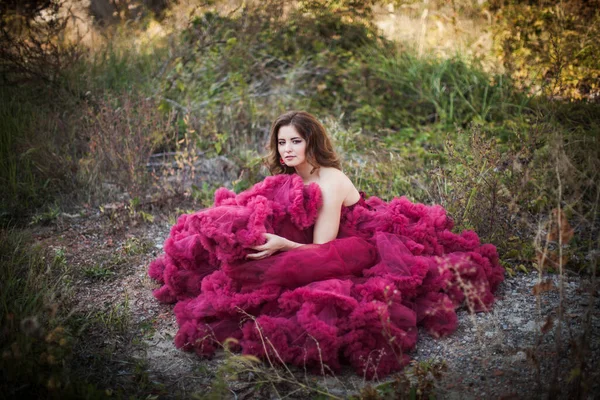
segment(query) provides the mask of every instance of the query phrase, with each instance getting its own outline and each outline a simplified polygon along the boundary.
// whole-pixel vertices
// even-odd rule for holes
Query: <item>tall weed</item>
[[[44,89],[1,87],[0,92],[0,100],[4,106],[0,110],[0,219],[19,219],[26,216],[27,211],[39,207],[49,202],[61,190],[69,190],[72,186],[69,177],[75,161],[73,152],[69,148],[72,134],[68,126],[69,114],[62,113],[54,105],[46,103],[48,94]]]
[[[107,185],[115,185],[122,192],[128,193],[131,198],[141,198],[150,186],[150,176],[145,166],[154,149],[163,144],[166,139],[172,135],[172,115],[164,115],[156,106],[152,100],[131,94],[121,94],[119,97],[107,100],[97,99],[98,108],[88,106],[86,118],[86,127],[89,137],[88,151],[80,161],[80,178],[90,189],[90,195],[102,195]]]
[[[99,37],[90,47],[85,47],[85,56],[81,57],[72,67],[62,71],[62,84],[69,92],[89,100],[89,95],[100,96],[105,93],[114,95],[119,93],[135,91],[149,96],[156,93],[160,84],[161,73],[168,56],[168,43],[164,29],[150,19],[146,19],[141,21],[128,23],[121,26],[109,27],[94,34]]]

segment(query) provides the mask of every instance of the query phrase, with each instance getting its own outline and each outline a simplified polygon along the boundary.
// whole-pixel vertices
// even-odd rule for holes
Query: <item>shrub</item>
[[[108,184],[116,185],[121,191],[125,191],[133,198],[141,198],[150,186],[150,176],[146,169],[147,162],[154,149],[163,144],[172,134],[172,115],[167,117],[159,111],[153,100],[132,94],[123,94],[116,98],[104,100],[97,100],[98,109],[88,105],[86,130],[89,137],[88,152],[80,161],[80,175],[83,181],[92,189],[92,193],[103,194],[102,186]]]
[[[494,31],[497,49],[508,72],[521,88],[555,98],[596,100],[600,94],[600,64],[597,55],[600,50],[600,10],[598,1],[585,1],[573,0],[558,2],[542,2],[538,4],[515,0],[504,3],[497,1],[491,2],[491,9],[497,11]]]

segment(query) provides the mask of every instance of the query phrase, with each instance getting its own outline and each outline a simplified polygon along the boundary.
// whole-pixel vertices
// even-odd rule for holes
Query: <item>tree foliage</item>
[[[598,100],[600,93],[600,60],[597,56],[600,52],[600,1],[594,0],[541,1],[537,2],[511,0],[503,2],[499,1],[492,2],[491,10],[496,10],[496,23],[495,33],[499,51],[505,67],[511,74],[521,88],[528,88],[554,98]]]
[[[71,17],[69,11],[61,0],[29,0],[23,3],[19,2],[12,2],[4,3],[0,8],[0,83],[22,83],[30,80],[43,81],[47,83],[56,82],[64,71],[73,65],[82,53],[75,43],[69,43],[64,40],[65,29]]]

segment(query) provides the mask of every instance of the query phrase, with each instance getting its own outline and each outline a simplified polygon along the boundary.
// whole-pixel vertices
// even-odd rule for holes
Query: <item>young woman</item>
[[[316,183],[320,189],[323,202],[314,225],[313,238],[313,243],[318,244],[329,242],[337,237],[340,221],[342,206],[349,206],[358,203],[361,196],[348,177],[341,171],[339,159],[323,126],[311,114],[301,111],[291,111],[280,116],[272,125],[270,136],[270,143],[271,153],[268,158],[270,165],[271,172],[275,174],[281,173],[296,174],[300,176],[304,184]],[[263,245],[252,247],[259,252],[246,256],[250,259],[260,259],[268,256],[278,251],[285,251],[301,247],[302,245],[277,235],[266,233],[265,237],[267,241]]]
[[[176,346],[203,356],[211,355],[227,338],[233,338],[244,353],[314,369],[320,373],[338,370],[342,364],[350,364],[364,377],[379,377],[402,368],[409,360],[406,353],[416,345],[418,324],[437,337],[453,332],[457,325],[455,309],[464,304],[472,311],[487,311],[494,301],[493,292],[504,277],[494,245],[481,245],[475,232],[451,233],[453,224],[441,207],[413,203],[402,196],[386,202],[372,195],[367,201],[340,168],[340,162],[322,125],[307,112],[293,111],[282,115],[272,124],[268,162],[273,175],[244,192],[236,194],[224,188],[217,190],[213,207],[179,218],[165,243],[165,254],[150,264],[149,275],[163,285],[153,292],[160,301],[174,303],[179,330],[175,339]]]

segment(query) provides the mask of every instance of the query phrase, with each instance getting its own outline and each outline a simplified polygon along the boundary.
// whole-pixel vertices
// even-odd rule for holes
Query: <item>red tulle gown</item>
[[[262,260],[248,261],[245,256],[252,251],[249,247],[264,243],[263,233],[271,232],[300,243],[312,243],[312,229],[321,201],[320,189],[316,184],[305,186],[299,175],[276,175],[237,195],[223,187],[216,192],[214,206],[179,218],[165,243],[165,254],[150,264],[149,275],[163,285],[153,293],[161,302],[176,303],[174,310],[180,328],[175,339],[176,346],[208,357],[228,338],[235,338],[242,353],[309,368],[320,373],[337,372],[342,364],[351,364],[361,376],[380,377],[402,368],[409,360],[406,354],[415,346],[419,324],[434,336],[448,335],[457,328],[456,308],[465,303],[473,311],[487,311],[494,301],[493,293],[503,278],[503,269],[500,265],[495,247],[489,244],[481,245],[477,235],[471,231],[455,234],[451,232],[453,224],[442,207],[414,204],[402,196],[387,203],[374,196],[342,209],[338,238],[326,244],[310,244],[291,251],[281,252]]]

